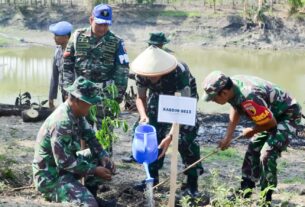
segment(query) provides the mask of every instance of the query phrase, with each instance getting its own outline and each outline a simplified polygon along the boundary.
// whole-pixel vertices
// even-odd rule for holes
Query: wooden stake
[[[174,123],[173,126],[174,130],[173,131],[173,145],[172,147],[173,149],[171,157],[171,162],[170,187],[170,195],[168,207],[174,207],[175,205],[175,199],[177,184],[176,185],[177,175],[177,166],[178,148],[179,129],[180,124]]]
[[[177,123],[173,123],[173,139],[172,137],[173,144],[172,149],[173,149],[171,157],[171,164],[170,187],[170,194],[168,207],[175,207],[175,199],[177,184],[176,185],[177,177],[177,169],[178,147],[179,131],[180,125]],[[181,96],[181,93],[175,93],[175,96]]]

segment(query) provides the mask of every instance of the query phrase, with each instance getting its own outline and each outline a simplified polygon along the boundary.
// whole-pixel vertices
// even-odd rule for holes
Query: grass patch
[[[210,195],[211,201],[212,206],[217,207],[243,207],[258,206],[262,206],[266,203],[265,202],[263,198],[260,198],[254,201],[255,200],[247,199],[243,198],[237,195],[232,187],[232,183],[230,181],[236,180],[236,178],[228,176],[227,181],[228,182],[224,182],[220,177],[219,174],[219,170],[215,169],[211,169],[213,170],[210,170],[210,175],[204,179],[204,183],[205,189],[207,194]],[[250,189],[247,189],[239,193],[244,194],[250,191]],[[228,197],[232,197],[235,196],[235,201],[228,199]],[[254,188],[254,193],[258,194],[258,193]],[[256,203],[257,201],[259,205],[255,205]],[[260,195],[263,192],[259,192]]]
[[[13,172],[12,169],[8,168],[6,168],[2,170],[0,168],[0,174],[1,174],[3,178],[8,179],[12,179],[16,178],[16,177]]]
[[[305,13],[297,13],[291,16],[296,19],[296,20],[300,22],[304,22],[305,20]]]
[[[230,148],[224,151],[219,151],[219,152],[215,154],[210,156],[210,157],[206,159],[207,162],[224,161],[232,161],[240,163],[243,161],[243,157],[237,149],[233,148]],[[215,147],[203,147],[201,150],[201,157],[207,156],[208,154],[212,153],[215,149]]]
[[[118,169],[131,169],[131,165],[129,164],[122,163],[121,165],[121,163],[117,163],[116,166]]]
[[[10,40],[1,36],[0,37],[0,47],[5,47],[9,45]]]
[[[5,155],[1,154],[0,155],[0,164],[3,166],[7,166],[12,164],[16,164],[18,162],[16,160],[9,158]]]
[[[280,160],[277,167],[278,168],[278,172],[282,172],[286,169],[288,165],[287,161],[283,160]]]
[[[199,17],[201,16],[200,12],[194,11],[188,11],[172,10],[168,10],[160,12],[159,16],[174,17]]]
[[[304,178],[295,176],[293,177],[289,177],[284,179],[283,182],[283,183],[288,184],[305,184],[305,182]]]

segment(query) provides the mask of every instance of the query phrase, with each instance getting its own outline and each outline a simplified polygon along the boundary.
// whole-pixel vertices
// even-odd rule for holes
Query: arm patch
[[[267,107],[263,106],[262,106],[251,100],[248,100],[242,103],[241,104],[244,110],[251,119],[258,125],[263,125],[270,121],[273,117],[272,113]]]
[[[63,57],[65,58],[69,56],[70,56],[71,53],[70,52],[66,52],[65,50]]]

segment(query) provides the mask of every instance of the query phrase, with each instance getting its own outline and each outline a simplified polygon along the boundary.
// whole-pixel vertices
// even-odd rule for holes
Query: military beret
[[[60,22],[53,24],[52,23],[49,27],[49,31],[58,36],[63,36],[67,35],[72,32],[73,26],[72,28],[72,24],[66,21],[60,21]]]

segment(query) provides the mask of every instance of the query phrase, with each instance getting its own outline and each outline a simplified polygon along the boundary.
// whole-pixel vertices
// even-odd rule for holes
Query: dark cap
[[[226,85],[229,79],[229,77],[224,74],[220,71],[213,71],[205,78],[203,84],[203,88],[205,93],[203,97],[204,100],[207,101],[211,101]]]
[[[101,102],[102,98],[99,95],[99,91],[100,91],[96,84],[86,79],[82,76],[80,76],[74,81],[73,85],[69,86],[70,87],[65,88],[66,91],[74,96],[79,99],[83,101],[92,105],[96,104]]]
[[[162,32],[159,32],[155,33],[150,33],[150,37],[148,41],[146,42],[149,43],[151,45],[162,45],[166,44],[170,42],[170,40],[166,38],[165,34]]]

